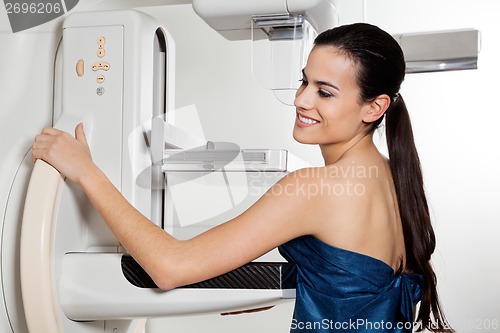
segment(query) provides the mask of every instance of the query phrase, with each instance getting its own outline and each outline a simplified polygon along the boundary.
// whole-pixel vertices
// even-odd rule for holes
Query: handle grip
[[[20,267],[22,296],[27,325],[30,333],[63,333],[62,321],[60,317],[61,310],[58,304],[54,275],[55,275],[53,249],[57,213],[64,179],[58,171],[47,163],[41,160],[36,160],[29,184],[24,209],[21,230]]]

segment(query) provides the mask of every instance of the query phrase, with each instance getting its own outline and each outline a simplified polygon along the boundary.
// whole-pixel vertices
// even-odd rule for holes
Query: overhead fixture
[[[459,30],[434,32],[399,34],[393,36],[399,43],[404,52],[406,63],[406,73],[413,73],[431,72],[457,70],[477,69],[478,54],[480,49],[480,31],[472,29]]]

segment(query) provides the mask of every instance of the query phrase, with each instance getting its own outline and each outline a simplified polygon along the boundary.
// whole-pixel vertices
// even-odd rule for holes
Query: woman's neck
[[[344,143],[339,143],[320,145],[321,152],[324,160],[325,165],[333,164],[337,162],[348,153],[361,147],[365,147],[367,145],[373,145],[372,133],[367,133],[355,137],[349,141]]]

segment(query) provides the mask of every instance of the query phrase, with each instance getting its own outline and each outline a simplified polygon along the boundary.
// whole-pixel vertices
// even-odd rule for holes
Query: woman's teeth
[[[299,114],[298,113],[298,117],[301,122],[311,125],[318,123],[318,121],[308,118],[304,117]]]

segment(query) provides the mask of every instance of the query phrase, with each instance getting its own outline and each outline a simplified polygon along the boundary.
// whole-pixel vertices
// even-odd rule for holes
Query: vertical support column
[[[161,169],[161,162],[163,158],[164,137],[163,132],[163,121],[166,116],[166,110],[165,106],[166,98],[165,94],[166,90],[166,53],[164,37],[159,29],[155,36],[154,49],[154,63],[153,78],[154,82],[153,87],[153,101],[151,139],[150,147],[152,163],[151,178],[151,220],[161,228],[163,228],[163,203],[165,188],[165,177]]]

